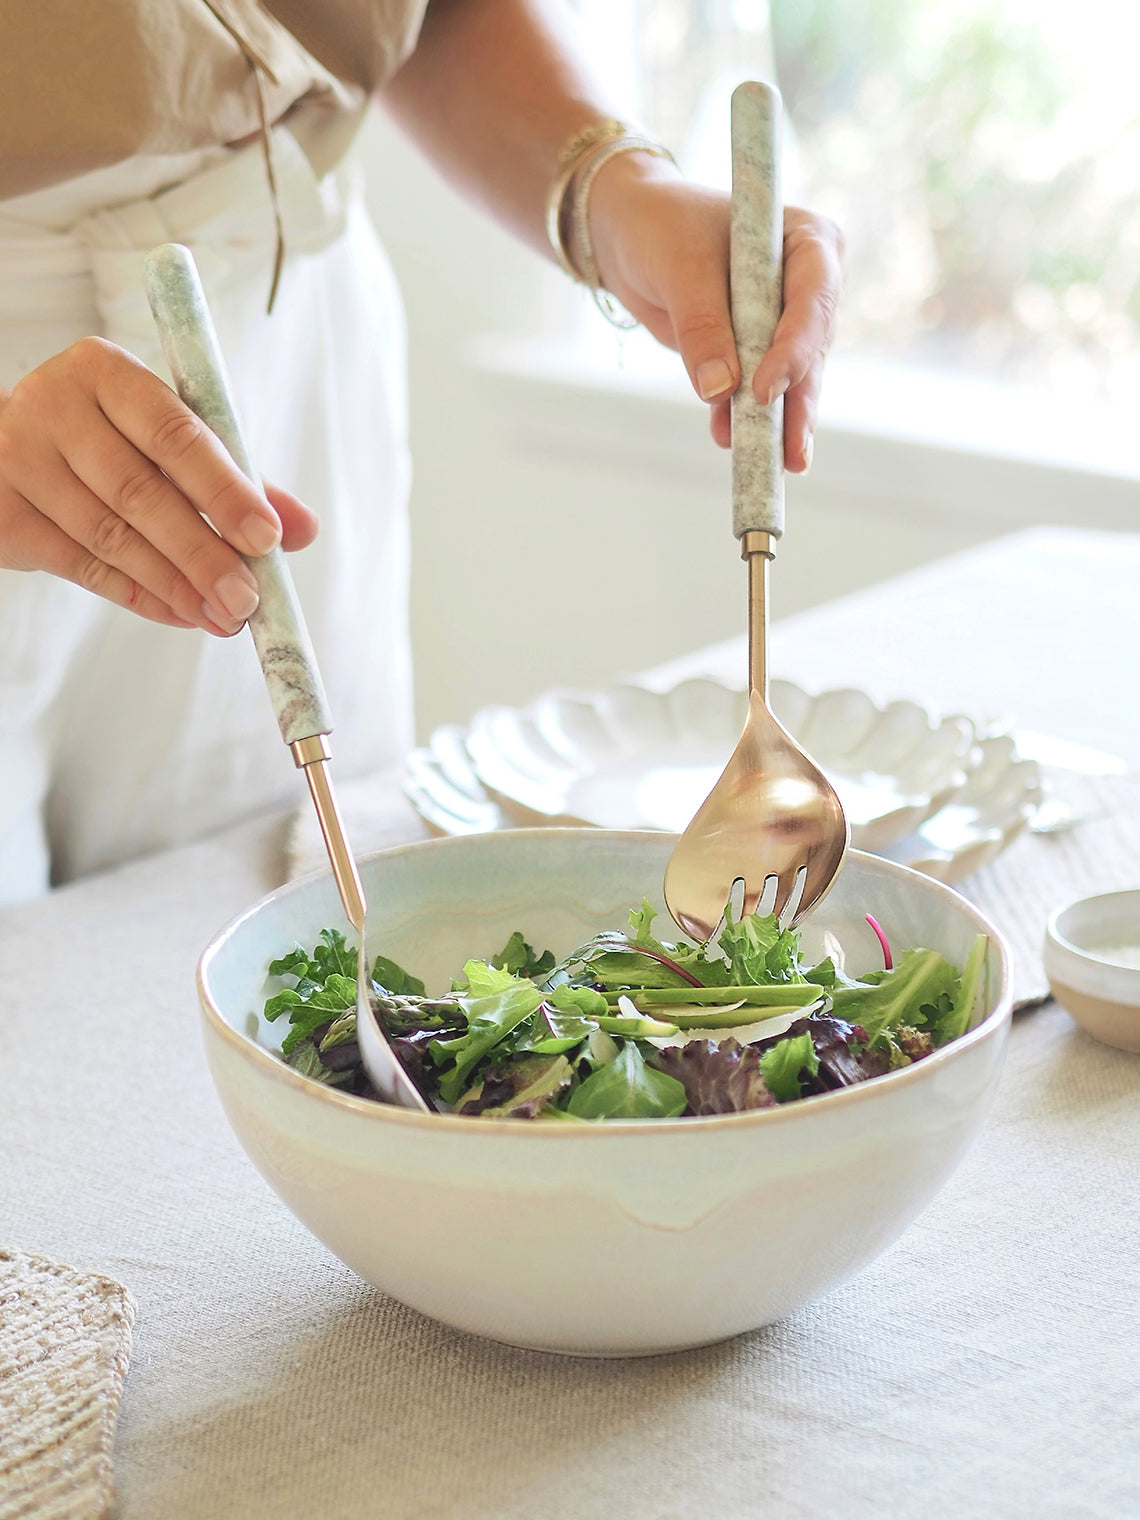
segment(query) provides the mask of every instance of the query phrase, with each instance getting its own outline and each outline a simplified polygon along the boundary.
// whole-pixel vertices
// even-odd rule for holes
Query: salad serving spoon
[[[358,936],[356,1032],[363,1063],[374,1087],[388,1102],[426,1112],[431,1111],[396,1057],[370,1006],[365,895],[347,840],[328,769],[330,754],[327,738],[333,726],[323,685],[295,589],[280,547],[263,556],[245,559],[257,583],[260,602],[248,621],[278,724],[297,766],[304,771],[345,912]],[[260,492],[263,488],[244,439],[215,328],[192,254],[182,245],[164,244],[150,251],[143,263],[147,293],[169,369],[180,398],[218,437],[239,468]]]
[[[784,527],[783,400],[760,404],[749,381],[771,344],[782,307],[783,224],[779,166],[780,95],[772,86],[751,82],[739,85],[732,96],[732,210],[730,256],[731,314],[743,378],[732,398],[733,527],[749,572],[749,709],[743,733],[719,780],[678,841],[666,870],[663,892],[671,915],[685,934],[702,943],[711,938],[743,882],[739,914],[776,913],[784,927],[795,926],[822,898],[839,872],[850,834],[839,797],[825,775],[775,718],[768,706],[767,645],[768,569]]]

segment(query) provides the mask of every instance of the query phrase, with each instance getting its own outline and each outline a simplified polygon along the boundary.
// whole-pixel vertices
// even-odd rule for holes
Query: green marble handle
[[[169,368],[181,400],[219,437],[237,465],[260,492],[263,488],[244,440],[216,333],[192,253],[180,244],[164,244],[150,251],[144,262],[147,294]],[[332,731],[332,719],[311,643],[283,551],[277,549],[262,557],[244,557],[257,583],[260,600],[249,625],[282,736],[287,744]]]
[[[778,91],[766,84],[751,82],[739,85],[733,93],[731,107],[732,161],[732,213],[730,255],[730,283],[732,319],[743,380],[732,399],[733,530],[738,538],[753,529],[781,536],[784,524],[783,398],[765,407],[756,400],[749,381],[769,348],[782,310],[783,222],[780,165],[781,100]]]

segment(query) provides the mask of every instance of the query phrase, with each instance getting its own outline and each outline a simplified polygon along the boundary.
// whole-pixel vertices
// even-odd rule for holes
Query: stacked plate
[[[409,758],[408,794],[428,825],[444,834],[457,834],[520,826],[586,824],[605,828],[681,831],[711,788],[738,740],[747,710],[747,694],[707,679],[693,679],[661,692],[622,684],[596,694],[550,693],[523,710],[497,705],[478,712],[467,729],[445,726]],[[772,681],[770,699],[775,715],[829,774],[847,809],[854,846],[909,864],[943,881],[958,881],[998,853],[1027,825],[1043,798],[1037,762],[1020,758],[1009,734],[983,734],[964,716],[938,717],[916,702],[898,701],[880,707],[866,693],[847,689],[811,695],[789,681]]]

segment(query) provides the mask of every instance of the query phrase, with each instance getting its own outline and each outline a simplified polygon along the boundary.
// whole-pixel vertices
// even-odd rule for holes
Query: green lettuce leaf
[[[928,1028],[935,1045],[939,1046],[959,1037],[967,1031],[983,981],[985,957],[988,945],[988,935],[977,935],[968,956],[956,989],[949,1001],[949,1007],[940,1010],[934,1019],[928,1019]]]
[[[674,1078],[647,1065],[635,1043],[627,1042],[614,1060],[593,1073],[575,1089],[566,1106],[568,1113],[584,1119],[629,1118],[669,1118],[679,1116],[688,1104],[684,1085]]]
[[[838,970],[832,958],[828,957],[815,966],[806,970],[804,974],[807,981],[821,986],[828,991],[847,980]]]
[[[719,958],[709,959],[703,947],[680,942],[664,941],[651,934],[651,926],[657,915],[648,900],[644,898],[640,910],[631,909],[629,916],[632,942],[638,946],[652,953],[665,955],[703,986],[717,986],[731,978],[727,963]]]
[[[595,1020],[582,1017],[572,1012],[562,1014],[547,1001],[540,1005],[526,1026],[520,1026],[520,1035],[513,1048],[518,1052],[532,1052],[538,1055],[554,1056],[570,1051],[587,1040],[599,1028]]]
[[[905,951],[893,970],[874,973],[865,979],[838,987],[832,992],[832,1011],[837,1018],[862,1026],[870,1042],[901,1024],[914,1024],[925,1021],[919,1011],[926,1005],[936,1005],[943,993],[953,998],[957,990],[958,971],[936,951],[923,949]]]
[[[716,986],[730,979],[728,964],[719,958],[709,959],[702,948],[688,944],[660,941],[649,931],[656,914],[648,900],[644,899],[641,908],[630,910],[630,933],[607,931],[598,935],[575,952],[557,973],[576,965],[584,965],[592,979],[610,987],[665,987],[688,985]]]
[[[425,986],[422,980],[412,976],[394,961],[379,955],[372,966],[371,975],[372,980],[388,996],[424,996]]]
[[[798,935],[791,929],[781,930],[776,916],[745,915],[735,924],[728,909],[724,928],[717,942],[729,959],[730,981],[736,984],[800,983],[806,980],[798,952]]]
[[[561,984],[546,999],[556,1009],[564,1013],[572,1013],[591,1018],[608,1013],[610,1005],[602,994],[591,988],[585,987],[575,987],[568,984]]]
[[[309,976],[310,959],[308,954],[301,945],[295,944],[294,948],[283,956],[270,962],[267,974],[275,976],[292,975],[302,978]]]
[[[355,977],[335,973],[328,976],[323,986],[315,990],[306,1001],[312,1006],[322,1006],[329,1010],[338,1012],[355,1007],[357,998],[357,982]]]
[[[319,942],[310,955],[298,944],[285,956],[270,963],[268,970],[270,975],[295,975],[302,980],[307,979],[323,983],[331,973],[356,978],[356,948],[348,945],[341,931],[326,928],[321,931]]]
[[[466,1032],[453,1039],[432,1041],[430,1048],[433,1060],[440,1066],[453,1059],[455,1066],[443,1074],[440,1081],[440,1094],[447,1103],[454,1103],[465,1088],[469,1073],[500,1041],[533,1013],[543,1000],[540,990],[531,982],[518,980],[503,972],[491,971],[492,977],[505,977],[508,985],[489,994],[464,997],[460,1001],[469,1021]],[[491,969],[481,962],[468,962],[465,969],[470,977],[473,967],[486,972]],[[475,980],[482,983],[485,979],[476,969]]]
[[[286,1010],[303,1007],[305,1003],[305,997],[296,989],[284,989],[266,1001],[263,1011],[265,1017],[270,1021],[274,1021]]]
[[[801,1098],[802,1090],[799,1074],[805,1068],[812,1077],[818,1072],[819,1061],[810,1033],[806,1032],[779,1041],[760,1057],[760,1071],[767,1089],[782,1103]]]
[[[538,955],[519,931],[515,930],[502,951],[492,957],[491,966],[505,970],[518,977],[536,980],[552,971],[555,965],[555,956],[548,950]]]
[[[472,959],[466,962],[463,969],[465,984],[464,990],[471,996],[476,998],[487,997],[510,989],[521,984],[521,979],[505,969],[494,967],[485,961]]]
[[[323,983],[319,983],[309,976],[304,976],[295,989],[284,989],[265,1003],[264,1016],[271,1021],[288,1011],[291,1028],[282,1043],[282,1053],[288,1056],[320,1027],[333,1021],[342,1013],[356,1006],[356,979],[337,972],[325,972]],[[290,956],[293,961],[294,967],[300,963]]]
[[[633,939],[639,943],[650,941],[654,944],[658,943],[651,934],[651,926],[657,914],[647,898],[643,897],[640,909],[631,908],[629,912],[629,922]]]
[[[328,1010],[305,1004],[290,1014],[290,1029],[283,1039],[281,1049],[284,1056],[288,1057],[303,1043],[310,1040],[317,1030],[331,1021],[337,1016]]]
[[[636,988],[682,988],[693,985],[688,979],[669,966],[635,949],[611,948],[620,941],[609,940],[610,948],[597,948],[582,957],[587,963],[590,979],[609,990],[618,990]]]

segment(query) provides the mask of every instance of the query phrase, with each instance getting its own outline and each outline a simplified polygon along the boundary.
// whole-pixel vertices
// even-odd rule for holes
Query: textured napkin
[[[127,1290],[109,1277],[80,1272],[42,1257],[0,1249],[0,1520],[98,1520],[111,1512],[114,1500],[112,1458],[114,1431],[129,1355],[134,1304]]]

